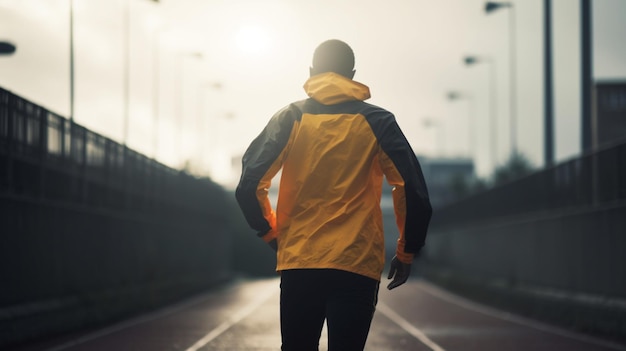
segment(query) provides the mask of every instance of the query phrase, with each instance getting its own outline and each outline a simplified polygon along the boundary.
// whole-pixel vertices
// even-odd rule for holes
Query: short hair
[[[313,57],[312,67],[317,74],[328,72],[332,72],[340,74],[347,77],[352,77],[355,61],[354,53],[350,46],[344,42],[336,39],[332,39],[323,42],[316,48]]]

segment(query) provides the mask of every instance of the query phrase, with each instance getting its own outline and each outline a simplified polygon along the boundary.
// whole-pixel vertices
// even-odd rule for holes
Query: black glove
[[[389,274],[388,279],[394,279],[388,284],[387,289],[391,290],[405,283],[410,275],[411,268],[411,264],[407,264],[402,262],[398,260],[395,255],[391,261]]]

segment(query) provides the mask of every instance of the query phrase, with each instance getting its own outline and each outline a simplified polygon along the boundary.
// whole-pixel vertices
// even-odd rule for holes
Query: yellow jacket
[[[320,268],[339,269],[359,274],[379,280],[384,266],[384,239],[382,213],[380,206],[383,175],[394,188],[393,196],[396,219],[400,235],[395,253],[402,262],[409,263],[424,244],[431,211],[427,190],[418,161],[391,113],[382,108],[363,102],[371,96],[367,86],[334,73],[324,73],[310,78],[303,86],[310,98],[290,104],[275,114],[261,133],[251,144],[244,155],[241,179],[236,191],[237,200],[249,224],[267,243],[276,237],[278,243],[277,270]],[[271,180],[282,169],[276,212],[272,208],[268,196]]]

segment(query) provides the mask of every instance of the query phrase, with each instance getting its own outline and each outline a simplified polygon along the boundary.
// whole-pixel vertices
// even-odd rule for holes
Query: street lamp
[[[489,95],[489,105],[490,127],[491,131],[490,135],[491,143],[490,149],[492,154],[492,162],[494,169],[497,165],[497,126],[496,109],[497,105],[496,92],[496,66],[495,61],[487,58],[481,58],[474,56],[466,56],[463,60],[466,66],[471,66],[480,63],[486,63],[490,64],[490,72]]]
[[[152,54],[153,77],[152,86],[152,102],[153,124],[153,146],[152,144],[153,157],[156,161],[158,153],[158,137],[159,133],[160,105],[160,83],[161,77],[160,73],[161,69],[160,54],[161,35],[164,29],[163,27],[160,27],[154,31]]]
[[[436,136],[436,142],[438,150],[437,153],[439,157],[443,157],[444,153],[444,145],[445,145],[443,125],[438,121],[433,118],[423,118],[422,123],[423,127],[428,128],[434,128],[438,129]]]
[[[511,150],[513,154],[517,153],[516,113],[516,46],[515,41],[516,37],[515,32],[515,17],[513,4],[510,2],[494,2],[488,1],[485,5],[485,13],[488,14],[503,8],[508,8],[510,16],[509,19],[509,26],[510,24],[509,33],[510,37],[509,41],[510,79],[510,132]]]
[[[0,43],[0,55],[9,55],[13,54],[16,50],[16,46],[10,42],[2,41]]]
[[[73,124],[74,118],[74,105],[75,107],[74,98],[75,89],[74,66],[74,11],[73,0],[69,0],[69,62],[69,73],[70,75],[69,80],[70,92],[69,96],[70,102],[69,101],[70,107],[69,117],[70,123],[70,128]],[[74,139],[71,137],[70,141]]]
[[[210,118],[205,119],[208,109],[206,108],[207,104],[205,100],[206,93],[210,91],[221,91],[223,86],[221,82],[207,82],[202,83],[198,90],[197,124],[197,129],[196,134],[198,139],[197,143],[199,164],[202,164],[206,154],[205,153],[207,149],[211,155],[214,153],[213,147],[214,143],[214,134],[211,132],[216,128],[207,127],[207,122],[214,127],[217,121]],[[209,165],[211,162],[213,157],[209,157]]]
[[[593,7],[590,0],[581,0],[580,5],[581,37],[580,47],[581,53],[581,122],[581,150],[584,154],[592,149],[592,120],[593,108],[592,104],[593,72],[593,18],[592,13]]]
[[[474,115],[473,98],[468,94],[461,93],[457,91],[451,91],[446,94],[448,100],[453,101],[462,99],[466,99],[468,102],[468,152],[471,158],[475,157],[474,147],[475,143],[475,136],[474,130],[475,126]]]
[[[178,127],[177,144],[178,152],[178,156],[182,158],[183,154],[182,142],[183,140],[182,135],[184,130],[183,127],[183,112],[183,98],[184,76],[184,59],[188,57],[193,58],[199,60],[203,60],[204,56],[202,52],[180,52],[178,58],[179,56],[178,69],[178,80],[177,103],[177,109],[176,116]]]
[[[160,118],[161,72],[162,36],[169,30],[170,26],[164,24],[160,17],[152,17],[153,21],[152,22],[153,27],[152,36],[152,95],[153,133],[153,141],[152,150],[154,159],[156,160],[159,152],[158,147],[159,126]]]
[[[123,44],[124,46],[123,53],[124,51],[123,86],[123,109],[124,107],[123,116],[123,130],[122,143],[125,147],[127,144],[130,113],[130,42],[130,0],[125,0],[123,20],[124,26]]]
[[[123,106],[124,110],[123,115],[123,133],[122,140],[123,146],[127,144],[129,134],[130,112],[130,58],[131,44],[130,40],[131,32],[131,0],[125,0],[123,12],[123,24],[124,28],[123,41],[124,50],[123,86]],[[158,4],[159,0],[150,0]]]
[[[508,2],[495,2],[488,1],[485,5],[485,12],[488,13],[492,12],[501,8],[510,7],[512,7],[512,4]]]
[[[552,18],[551,0],[544,0],[544,162],[546,167],[552,165],[554,162],[554,120],[553,94],[552,45]]]

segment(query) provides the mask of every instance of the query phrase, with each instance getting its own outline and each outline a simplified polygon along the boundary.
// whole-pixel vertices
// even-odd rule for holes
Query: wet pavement
[[[520,350],[547,351],[561,350],[576,351],[626,350],[626,346],[574,333],[483,306],[447,292],[423,280],[412,279],[407,284],[389,292],[381,286],[378,306],[365,350],[370,351],[447,351],[451,350],[512,351]],[[221,351],[244,350],[257,351],[280,350],[279,297],[279,280],[274,278],[257,280],[239,280],[204,294],[161,310],[84,335],[78,335],[68,339],[22,347],[19,351],[127,351],[162,350],[201,351],[217,350]],[[325,330],[320,341],[320,350],[327,350]]]

